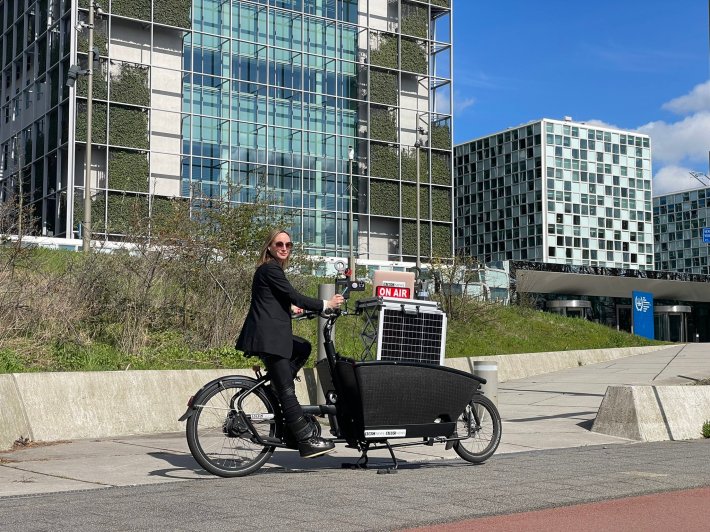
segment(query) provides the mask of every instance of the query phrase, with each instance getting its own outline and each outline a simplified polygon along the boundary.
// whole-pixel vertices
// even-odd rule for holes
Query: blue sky
[[[708,175],[708,151],[710,147],[710,67],[707,0],[597,0],[593,3],[574,0],[454,0],[454,141],[458,143],[543,117],[560,119],[569,115],[576,121],[601,123],[619,128],[640,131],[651,135],[653,152],[654,194],[698,187],[699,183],[688,174],[691,169]]]

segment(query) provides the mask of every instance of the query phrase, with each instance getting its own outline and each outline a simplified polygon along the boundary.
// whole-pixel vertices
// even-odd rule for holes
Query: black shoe
[[[314,425],[302,416],[296,421],[287,425],[295,437],[298,443],[298,449],[301,457],[306,458],[313,458],[325,454],[334,450],[335,446],[333,442],[322,438],[318,435],[319,431],[313,426]]]
[[[306,440],[298,441],[298,449],[301,457],[306,458],[314,458],[330,452],[334,450],[335,446],[333,442],[317,436],[314,436]]]

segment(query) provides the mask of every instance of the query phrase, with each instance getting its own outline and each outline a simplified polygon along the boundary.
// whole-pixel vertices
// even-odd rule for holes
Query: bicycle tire
[[[253,387],[256,382],[250,379],[246,382],[242,380],[228,380],[219,382],[205,390],[194,399],[195,410],[187,422],[186,431],[188,446],[194,458],[206,471],[221,477],[237,477],[249,475],[263,466],[273,453],[275,447],[253,441],[253,434],[234,409],[237,397]],[[260,436],[274,437],[281,422],[279,412],[265,392],[260,388],[253,391],[245,400],[242,406]]]
[[[472,463],[483,463],[494,454],[498,447],[501,439],[502,424],[500,415],[496,407],[490,399],[482,395],[475,395],[457,421],[457,433],[460,438],[467,434],[468,438],[457,441],[453,446],[456,453],[465,460]]]

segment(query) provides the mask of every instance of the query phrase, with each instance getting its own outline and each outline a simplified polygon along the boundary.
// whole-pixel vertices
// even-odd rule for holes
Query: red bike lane
[[[571,531],[590,532],[608,531],[643,532],[652,530],[705,531],[709,530],[708,511],[710,507],[710,487],[661,493],[570,506],[551,508],[543,510],[474,519],[432,526],[408,529],[419,532],[454,532],[458,531],[515,532],[528,531],[567,532]]]

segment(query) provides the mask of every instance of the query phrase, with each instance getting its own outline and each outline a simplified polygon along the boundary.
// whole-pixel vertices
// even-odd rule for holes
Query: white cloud
[[[656,172],[653,179],[653,194],[654,196],[701,187],[702,183],[695,178],[690,173],[692,169],[680,166],[668,165]]]
[[[693,114],[677,122],[669,123],[662,121],[655,121],[639,127],[638,131],[649,135],[652,140],[652,151],[654,162],[662,165],[669,164],[701,164],[704,171],[710,147],[710,110]]]
[[[613,129],[624,129],[612,124],[610,124],[602,120],[594,119],[590,119],[592,120],[587,120],[585,123],[592,126],[603,127]]]
[[[454,112],[457,114],[462,113],[466,109],[472,106],[476,103],[476,98],[462,98],[457,94],[455,94],[454,103]]]
[[[681,96],[663,104],[662,108],[682,115],[703,111],[710,111],[710,79],[704,83],[698,85],[688,94]]]

